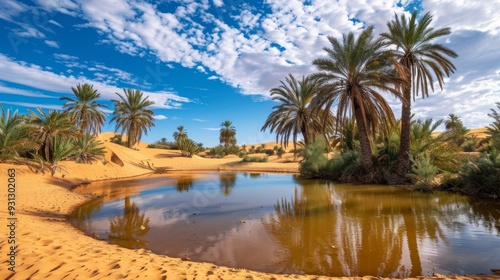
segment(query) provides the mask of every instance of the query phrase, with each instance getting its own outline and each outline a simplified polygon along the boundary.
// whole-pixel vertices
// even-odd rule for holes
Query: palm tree
[[[94,161],[99,160],[103,158],[106,152],[105,148],[100,140],[98,140],[94,135],[86,134],[81,137],[79,137],[75,143],[74,151],[74,158],[77,163],[85,163],[90,164]]]
[[[372,157],[372,150],[369,135],[375,135],[378,129],[387,123],[394,123],[394,117],[391,109],[385,99],[378,91],[386,91],[401,99],[400,93],[392,85],[400,85],[401,80],[394,77],[394,69],[389,63],[389,57],[381,38],[375,39],[373,35],[373,26],[369,26],[356,38],[351,31],[348,35],[342,35],[344,40],[340,41],[333,37],[327,37],[332,47],[323,49],[328,53],[328,58],[316,59],[312,62],[321,72],[313,75],[320,81],[321,90],[314,102],[316,107],[324,106],[329,111],[334,102],[337,102],[337,127],[348,120],[353,115],[358,129],[362,162],[365,173],[371,176],[374,172]]]
[[[29,122],[33,127],[32,131],[33,137],[41,143],[39,153],[47,162],[51,162],[52,158],[51,159],[52,152],[55,148],[54,140],[56,136],[64,138],[63,140],[67,138],[76,138],[82,134],[75,128],[68,113],[69,112],[62,112],[51,110],[46,114],[39,106],[37,110],[40,115],[29,109],[27,109],[31,116],[30,117]]]
[[[187,138],[187,130],[183,127],[185,126],[178,126],[177,129],[177,131],[173,133],[174,140],[177,142],[181,139]]]
[[[232,126],[232,122],[228,120],[226,120],[220,124],[221,128],[220,131],[220,135],[219,139],[221,144],[225,144],[224,145],[226,151],[228,147],[231,143],[234,138],[235,141],[236,131],[236,130],[234,126]]]
[[[494,119],[493,123],[486,127],[487,131],[485,133],[488,135],[485,139],[491,146],[499,150],[500,150],[500,102],[495,102],[496,106],[498,110],[498,111],[494,109],[490,109],[492,114],[488,114],[488,116]]]
[[[154,119],[153,117],[154,113],[149,107],[155,103],[153,101],[149,101],[147,96],[144,99],[142,91],[130,89],[123,89],[125,95],[123,96],[118,93],[115,93],[119,96],[120,100],[112,100],[114,104],[113,118],[109,122],[116,121],[115,132],[121,128],[123,135],[126,131],[127,139],[127,146],[130,148],[140,141],[143,133],[147,135],[147,130],[154,126]]]
[[[2,105],[0,104],[1,115],[0,116],[0,162],[12,160],[16,161],[19,160],[21,155],[30,151],[36,150],[40,147],[37,142],[29,138],[29,127],[26,122],[26,118],[18,114],[17,110],[12,113],[9,109],[5,111]]]
[[[95,88],[94,90],[92,85],[86,83],[82,85],[78,84],[76,88],[71,88],[76,98],[62,97],[58,99],[67,101],[63,106],[69,113],[79,129],[84,133],[93,134],[95,135],[101,132],[101,126],[105,123],[106,116],[102,109],[103,108],[108,108],[107,105],[97,103],[95,100],[99,98],[100,95]]]
[[[54,137],[53,142],[54,147],[51,150],[50,160],[49,162],[50,166],[49,166],[51,173],[53,177],[57,170],[62,172],[65,169],[58,163],[68,158],[74,154],[75,147],[72,139],[68,138],[62,138],[58,135]]]
[[[395,20],[387,23],[389,33],[382,33],[381,37],[385,39],[387,43],[395,47],[393,55],[403,69],[405,78],[409,85],[401,88],[403,97],[408,101],[402,104],[402,112],[401,119],[402,123],[401,132],[401,138],[396,172],[403,177],[410,169],[409,153],[410,149],[411,113],[411,99],[413,99],[421,93],[423,98],[429,95],[429,87],[434,92],[434,76],[438,82],[441,89],[444,83],[444,76],[448,77],[453,73],[456,68],[447,57],[455,58],[458,54],[440,44],[434,43],[434,40],[451,33],[449,28],[436,29],[431,27],[432,17],[429,13],[424,14],[417,23],[417,11],[414,11],[408,20],[404,14],[400,17],[396,16]]]
[[[444,124],[445,124],[446,131],[447,130],[456,130],[462,128],[463,128],[463,124],[459,116],[458,116],[454,114],[449,114],[447,119]]]
[[[280,104],[273,107],[273,111],[268,117],[260,131],[265,131],[268,127],[271,133],[276,132],[276,142],[280,142],[286,149],[291,136],[296,151],[297,139],[298,134],[301,133],[306,145],[312,142],[313,135],[327,131],[322,127],[323,123],[318,116],[324,111],[313,110],[311,102],[316,94],[318,89],[317,80],[309,76],[303,76],[300,82],[291,74],[286,77],[285,82],[281,81],[281,86],[274,88],[270,91],[273,100],[280,102]],[[325,118],[331,120],[334,116],[328,111]]]

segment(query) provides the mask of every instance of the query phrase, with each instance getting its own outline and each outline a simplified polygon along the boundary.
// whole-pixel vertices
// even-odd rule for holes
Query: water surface
[[[226,266],[278,273],[301,273],[337,276],[361,276],[366,275],[400,277],[451,273],[466,274],[491,273],[490,269],[500,267],[500,203],[494,202],[476,201],[468,197],[447,193],[429,194],[408,191],[399,187],[338,184],[322,180],[306,180],[287,174],[222,173],[193,173],[93,184],[78,190],[106,195],[77,209],[72,216],[72,223],[87,233],[128,248],[147,248],[155,253],[176,257],[187,257],[195,261],[205,261]]]

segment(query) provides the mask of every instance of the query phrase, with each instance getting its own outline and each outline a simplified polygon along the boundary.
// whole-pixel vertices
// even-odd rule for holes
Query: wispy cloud
[[[193,121],[200,122],[207,122],[207,120],[195,118],[194,120],[193,118]]]
[[[2,101],[0,101],[0,103],[5,104],[13,105],[18,106],[26,107],[31,108],[35,108],[39,107],[45,109],[58,110],[62,110],[62,105],[41,104],[37,103],[21,102]]]
[[[22,3],[16,1],[10,0],[3,0],[1,5],[0,8],[0,19],[3,19],[7,21],[11,21],[13,17],[17,16],[18,15],[28,9],[28,6]]]
[[[169,118],[163,115],[154,115],[153,118],[157,120],[164,120]]]
[[[57,93],[66,93],[70,92],[70,87],[80,83],[91,83],[99,90],[102,98],[110,100],[116,98],[116,92],[122,92],[122,89],[112,85],[98,81],[89,79],[83,76],[76,77],[72,75],[67,76],[62,74],[57,74],[44,69],[38,65],[28,64],[24,62],[13,60],[0,53],[0,76],[3,81],[19,84],[31,87],[35,89]],[[154,103],[153,107],[167,109],[177,109],[181,107],[183,103],[192,102],[189,98],[183,97],[171,92],[163,91],[143,91]]]
[[[202,128],[203,130],[216,131],[220,131],[220,128]]]
[[[33,91],[29,90],[21,89],[13,87],[10,87],[0,83],[0,93],[7,94],[11,94],[15,95],[31,97],[44,98],[56,98],[58,97],[48,95]]]
[[[59,23],[56,21],[52,19],[48,20],[48,23],[50,23],[59,27],[63,28],[63,26]]]
[[[49,46],[55,48],[60,48],[59,44],[56,41],[48,40],[43,41]]]

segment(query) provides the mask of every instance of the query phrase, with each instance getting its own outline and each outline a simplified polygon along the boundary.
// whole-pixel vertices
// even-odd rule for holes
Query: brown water
[[[195,261],[206,261],[221,265],[278,273],[301,273],[337,276],[361,276],[366,275],[402,277],[440,273],[474,274],[491,273],[490,269],[500,268],[500,203],[477,201],[468,197],[447,193],[428,194],[408,191],[399,187],[337,184],[320,180],[303,180],[291,174],[206,173],[201,174],[179,174],[172,176],[154,177],[89,185],[78,191],[107,195],[76,210],[72,216],[72,223],[89,234],[97,235],[111,243],[130,248],[146,248],[156,253],[176,257],[188,257]]]

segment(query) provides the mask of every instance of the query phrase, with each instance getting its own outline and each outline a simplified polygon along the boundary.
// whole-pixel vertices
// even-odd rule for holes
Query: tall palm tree
[[[123,89],[124,93],[124,97],[120,93],[115,93],[119,96],[120,100],[112,100],[114,104],[113,118],[109,122],[116,121],[115,132],[121,129],[123,135],[126,131],[127,139],[127,146],[130,148],[140,141],[143,133],[147,135],[148,128],[155,126],[153,117],[154,113],[149,107],[155,103],[153,101],[149,101],[147,97],[143,97],[143,93],[139,90],[127,89]]]
[[[91,85],[86,83],[82,85],[78,84],[76,88],[74,87],[71,88],[76,98],[64,97],[58,98],[61,100],[68,100],[63,106],[69,113],[79,129],[84,133],[93,134],[95,135],[101,132],[101,126],[103,126],[106,118],[105,114],[102,110],[102,108],[108,108],[108,106],[104,104],[100,104],[94,100],[100,98],[100,95],[95,88]]]
[[[232,126],[232,122],[228,120],[226,120],[220,124],[221,128],[220,131],[220,135],[219,139],[221,144],[224,144],[225,149],[227,150],[228,146],[233,142],[235,142],[231,140],[236,140],[236,130],[234,126]]]
[[[333,115],[328,111],[324,111],[313,110],[311,101],[316,94],[318,89],[318,85],[316,80],[309,76],[303,76],[299,82],[291,73],[286,77],[285,82],[281,81],[281,86],[274,88],[270,91],[273,100],[280,102],[280,104],[273,107],[273,111],[268,117],[260,131],[265,131],[268,127],[271,133],[276,132],[276,142],[280,142],[286,149],[291,136],[296,151],[297,137],[300,132],[306,145],[311,143],[315,134],[324,132],[329,130],[322,127],[323,124],[332,124]],[[327,121],[322,121],[319,116],[326,112],[328,113],[324,116]]]
[[[406,80],[409,86],[401,88],[403,96],[408,102],[402,104],[402,110],[401,121],[402,121],[400,146],[397,165],[397,172],[400,176],[404,176],[410,169],[409,153],[410,149],[411,111],[411,99],[413,99],[421,93],[423,98],[428,97],[429,89],[434,91],[433,83],[435,78],[438,82],[440,88],[442,89],[444,82],[444,76],[448,77],[453,73],[456,68],[447,57],[455,58],[458,55],[453,51],[440,44],[434,43],[435,40],[451,33],[450,28],[446,28],[436,29],[430,26],[432,21],[432,16],[428,13],[424,14],[417,23],[417,11],[414,11],[409,19],[404,15],[396,16],[395,20],[387,23],[389,33],[382,33],[381,36],[386,42],[394,47],[393,55],[403,69]]]
[[[29,109],[27,109],[31,116],[30,117],[29,122],[33,127],[31,135],[41,143],[39,153],[47,162],[52,162],[52,152],[55,148],[54,141],[56,137],[62,137],[61,141],[68,138],[75,138],[82,135],[75,127],[68,113],[69,112],[62,112],[51,110],[46,114],[39,106],[37,110],[40,115]]]
[[[177,129],[177,131],[173,133],[174,140],[177,142],[182,139],[187,138],[187,130],[183,127],[185,126],[178,126]]]
[[[320,81],[321,90],[314,102],[318,106],[324,106],[328,111],[333,104],[337,102],[337,127],[353,115],[358,129],[362,164],[365,170],[366,174],[370,175],[374,173],[372,158],[372,150],[369,135],[375,135],[378,129],[385,124],[394,122],[394,117],[391,109],[385,99],[378,91],[386,91],[401,99],[401,95],[394,85],[400,85],[401,80],[396,78],[386,50],[381,38],[376,39],[373,34],[373,26],[369,26],[357,37],[351,32],[343,37],[342,41],[330,36],[328,38],[332,48],[324,48],[329,58],[314,59],[313,63],[321,72],[313,75]]]

